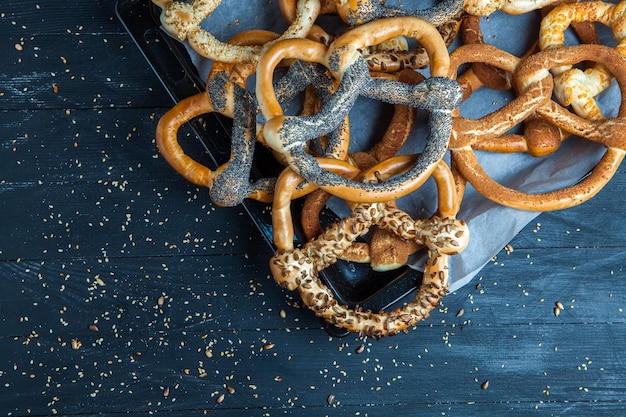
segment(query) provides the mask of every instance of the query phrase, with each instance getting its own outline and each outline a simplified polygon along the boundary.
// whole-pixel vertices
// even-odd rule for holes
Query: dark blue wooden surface
[[[172,103],[114,14],[114,0],[47,2],[5,0],[0,7],[0,211],[0,415],[143,415],[152,410],[176,415],[359,415],[436,416],[528,415],[623,416],[626,405],[626,284],[625,167],[593,201],[565,211],[542,214],[511,242],[512,251],[501,251],[470,284],[445,298],[440,308],[408,334],[376,341],[353,336],[330,338],[309,311],[302,309],[295,295],[280,289],[271,279],[267,265],[271,252],[241,208],[217,208],[210,203],[206,192],[181,181],[155,152],[154,131],[158,118]],[[187,138],[189,152],[202,152],[192,135]],[[558,317],[552,314],[556,301],[565,305]]]

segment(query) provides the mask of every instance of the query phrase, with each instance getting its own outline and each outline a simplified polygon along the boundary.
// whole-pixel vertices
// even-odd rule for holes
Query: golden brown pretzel
[[[224,206],[236,205],[246,198],[267,202],[272,202],[274,178],[263,178],[252,183],[249,179],[254,155],[256,127],[256,109],[254,98],[245,90],[247,78],[255,72],[256,66],[250,63],[231,63],[213,62],[208,78],[206,91],[189,98],[182,100],[161,118],[157,127],[157,145],[161,153],[169,164],[186,179],[194,184],[209,188],[209,194],[216,204]],[[219,113],[233,120],[231,136],[231,153],[229,161],[212,171],[207,167],[188,156],[178,142],[178,130],[185,123],[196,117],[209,113]],[[230,39],[229,43],[236,45],[265,44],[277,38],[277,34],[266,31],[255,30],[242,32]],[[315,74],[306,72],[306,67],[299,67],[301,71],[294,70],[285,76],[290,88],[280,89],[281,97],[289,97],[297,92],[290,79],[309,78],[322,89],[324,82],[319,82]],[[329,146],[339,156],[347,154],[347,144],[335,143]],[[343,139],[339,135],[338,142]]]
[[[297,0],[280,0],[279,3],[281,11],[288,23],[293,23],[297,17]],[[314,40],[327,45],[333,40],[334,36],[330,34],[321,27],[317,25],[313,25],[309,31],[307,38]],[[330,0],[322,0],[320,3],[320,8],[319,15],[330,14],[336,14],[337,12],[335,3]]]
[[[547,50],[532,55],[515,65],[515,57],[496,50],[476,54],[489,63],[509,70],[504,63],[514,67],[516,86],[520,92],[518,97],[501,108],[479,120],[469,120],[461,117],[455,118],[450,148],[456,168],[465,179],[472,184],[477,191],[494,201],[507,206],[525,210],[544,211],[560,209],[579,204],[594,196],[610,179],[623,158],[626,147],[626,136],[620,131],[626,122],[626,104],[624,92],[626,88],[626,58],[608,47],[596,45],[581,45],[571,47]],[[536,114],[564,131],[602,144],[607,147],[605,155],[588,176],[576,184],[562,189],[536,194],[525,193],[505,187],[491,179],[476,160],[473,149],[477,143],[488,140],[495,145],[499,136],[532,114]],[[599,121],[587,120],[569,112],[550,99],[552,88],[552,80],[549,69],[559,65],[570,65],[587,60],[601,62],[617,78],[622,97],[618,118]],[[487,44],[480,48],[490,48]]]
[[[540,9],[552,5],[561,1],[562,0],[465,0],[464,9],[467,13],[477,16],[487,16],[498,10],[500,10],[508,14],[514,15],[523,14],[531,11]]]
[[[293,249],[293,233],[288,206],[293,197],[292,192],[303,179],[288,168],[278,178],[273,213],[280,213],[278,219],[273,219],[273,225],[281,230],[275,230],[275,241],[278,251],[269,263],[275,281],[289,290],[298,290],[305,305],[327,321],[350,331],[357,332],[373,337],[393,335],[428,317],[429,313],[447,293],[448,256],[462,251],[468,242],[469,232],[464,222],[454,218],[459,205],[451,172],[444,163],[440,162],[434,176],[439,189],[440,215],[427,220],[413,220],[406,213],[381,203],[356,205],[351,215],[330,226],[321,236],[308,242],[301,248]],[[425,266],[424,277],[414,300],[403,307],[390,312],[361,311],[337,303],[333,294],[319,279],[318,272],[336,261],[339,256],[352,245],[355,239],[364,234],[374,225],[393,231],[403,238],[428,246],[430,257]],[[375,170],[389,176],[396,170],[408,169],[416,158],[415,154],[393,158],[375,167],[363,176],[371,176]],[[339,163],[334,166],[326,166],[330,169],[344,170],[344,166]]]

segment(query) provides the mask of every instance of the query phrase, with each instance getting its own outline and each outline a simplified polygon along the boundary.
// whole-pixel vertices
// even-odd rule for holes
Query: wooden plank
[[[0,276],[3,276],[0,309],[4,321],[0,336],[26,336],[32,322],[57,331],[82,331],[94,322],[101,322],[102,330],[132,324],[113,321],[115,305],[125,312],[124,317],[132,317],[133,327],[145,328],[157,326],[159,317],[167,319],[169,330],[203,325],[215,330],[238,329],[244,330],[320,326],[309,310],[292,310],[301,304],[297,294],[280,289],[270,276],[268,264],[271,253],[252,236],[245,245],[242,238],[236,246],[236,255],[224,256],[230,245],[194,255],[171,254],[154,257],[133,257],[115,256],[71,259],[63,254],[51,260],[24,260],[0,263]],[[570,268],[572,258],[558,257],[558,250],[537,249],[531,253],[534,264],[529,264],[526,254],[510,255],[503,264],[489,264],[472,283],[445,298],[438,312],[420,326],[443,326],[451,332],[449,343],[454,343],[455,336],[467,329],[484,326],[562,325],[625,324],[626,291],[622,290],[626,260],[623,253],[614,253],[595,263],[585,261],[603,252],[598,249],[579,249],[576,254],[577,269]],[[162,294],[164,298],[163,312],[156,313],[156,301]],[[557,302],[562,302],[564,309],[556,317],[554,311]],[[286,321],[276,314],[283,308],[290,320]],[[594,291],[589,291],[589,279],[594,276]],[[61,312],[52,317],[46,317],[48,311]],[[60,326],[58,321],[62,316],[67,323]],[[593,275],[598,269],[605,273]]]
[[[26,0],[18,2],[5,2],[0,9],[0,35],[21,33],[25,36],[47,34],[98,34],[119,33],[123,31],[114,16],[114,0],[68,1],[62,3],[33,0]]]
[[[159,325],[159,317],[167,320],[167,329],[183,329],[189,327],[206,326],[216,330],[239,329],[244,330],[320,326],[310,311],[296,309],[301,304],[297,294],[281,290],[269,275],[268,263],[271,253],[262,250],[250,239],[248,248],[241,242],[235,254],[225,257],[223,248],[200,255],[145,257],[60,258],[48,260],[24,260],[0,263],[3,291],[0,304],[2,324],[0,336],[27,336],[32,322],[39,323],[57,332],[82,331],[94,322],[109,333],[125,324],[114,319],[116,309],[125,312],[123,320],[132,316],[135,328],[147,328]],[[529,265],[525,256],[507,259],[504,266],[495,263],[488,266],[475,281],[445,298],[437,313],[421,325],[443,326],[450,332],[449,343],[454,344],[459,333],[476,327],[493,326],[612,324],[617,325],[626,323],[626,291],[622,290],[626,259],[617,254],[598,263],[582,262],[576,270],[566,268],[567,262],[553,262],[558,252],[542,249],[534,252],[535,265]],[[592,283],[587,280],[594,268],[607,271]],[[599,250],[579,249],[579,257],[593,257]],[[157,314],[156,301],[163,294],[164,311]],[[289,322],[279,318],[276,313],[282,309],[286,310]],[[555,317],[554,310],[557,302],[561,302],[564,309]],[[540,262],[550,262],[551,273],[541,272],[549,269]]]
[[[4,126],[6,135],[0,139],[0,159],[6,161],[0,174],[0,181],[5,185],[9,184],[20,187],[35,183],[45,185],[115,181],[119,182],[143,180],[165,182],[178,181],[182,179],[160,156],[155,141],[155,133],[158,119],[166,110],[133,108],[129,109],[97,109],[80,111],[50,110],[34,112],[27,110],[0,111],[0,125]],[[210,160],[204,148],[191,130],[183,127],[178,137],[187,154],[202,163],[210,165]],[[230,140],[224,136],[224,142]]]
[[[3,278],[0,288],[0,337],[28,336],[33,325],[37,327],[37,331],[56,334],[85,333],[90,324],[97,324],[101,336],[119,337],[118,332],[126,333],[143,329],[152,329],[156,331],[183,331],[187,329],[203,329],[209,331],[236,329],[266,329],[308,326],[320,327],[320,322],[307,311],[298,310],[292,294],[288,294],[277,286],[269,275],[268,261],[271,254],[267,253],[226,256],[222,253],[218,255],[139,257],[100,259],[65,259],[42,261],[0,262],[0,274]],[[281,309],[285,310],[287,318],[278,317]]]
[[[179,188],[167,183],[138,181],[129,183],[93,183],[61,185],[54,187],[39,187],[35,185],[3,192],[0,206],[5,220],[0,225],[0,233],[3,237],[0,247],[1,259],[55,259],[72,257],[91,257],[104,258],[126,256],[145,256],[198,254],[241,254],[248,250],[266,250],[267,246],[256,241],[260,236],[240,207],[217,209],[209,203],[196,203],[197,191],[186,183],[178,183]]]
[[[342,406],[362,407],[368,404],[393,404],[418,409],[433,404],[458,406],[465,403],[498,404],[521,403],[530,408],[548,401],[566,410],[571,402],[619,403],[626,393],[622,382],[626,376],[625,360],[616,351],[605,348],[607,335],[616,340],[626,338],[626,327],[609,325],[587,326],[584,332],[579,332],[579,324],[566,324],[557,327],[578,337],[563,338],[555,325],[540,325],[475,327],[460,333],[453,344],[448,344],[449,330],[439,327],[424,327],[411,335],[377,341],[341,340],[329,338],[320,330],[299,330],[297,335],[281,330],[203,332],[194,330],[161,332],[156,329],[119,329],[120,337],[81,334],[36,332],[28,339],[0,339],[3,356],[0,360],[0,409],[18,415],[56,412],[60,414],[116,412],[122,403],[126,411],[243,408],[323,407],[331,393]],[[72,349],[72,338],[82,342],[78,349]],[[366,349],[359,355],[355,349],[364,343]],[[222,404],[215,403],[221,394],[225,394]],[[233,395],[227,392],[226,385],[235,388]],[[164,397],[164,388],[169,386],[169,396]],[[489,380],[488,389],[480,388]]]
[[[519,402],[505,403],[433,404],[364,404],[360,406],[352,406],[336,403],[329,405],[304,407],[300,406],[271,407],[259,408],[219,408],[208,410],[167,410],[168,415],[173,417],[186,416],[203,416],[210,412],[210,415],[222,417],[238,417],[244,414],[251,417],[259,417],[275,416],[308,417],[312,415],[337,416],[353,415],[358,416],[379,416],[391,415],[401,417],[413,417],[417,414],[424,417],[437,417],[449,415],[460,415],[468,417],[481,417],[487,415],[505,415],[515,417],[521,417],[537,415],[557,415],[565,412],[569,415],[608,417],[620,415],[624,408],[624,402],[613,402],[609,403],[574,401],[565,403],[544,401],[536,404],[518,403]],[[105,412],[96,414],[76,414],[75,417],[113,417],[119,414]],[[131,417],[145,414],[129,412],[125,414]]]
[[[3,70],[0,74],[0,109],[12,109],[54,108],[59,109],[163,106],[170,107],[172,102],[153,72],[128,35],[124,34],[98,35],[64,35],[38,36],[25,38],[15,35],[0,35],[0,54],[3,58]],[[107,56],[109,64],[103,65],[99,57]],[[18,50],[15,45],[20,45]]]
[[[543,213],[534,221],[529,224],[515,239],[512,243],[513,248],[542,247],[601,247],[626,248],[626,227],[624,222],[623,197],[626,193],[626,166],[622,164],[619,170],[601,191],[590,200],[578,206],[557,211]]]
[[[622,282],[626,272],[626,257],[623,249],[585,248],[573,249],[551,248],[532,248],[523,250],[516,250],[510,253],[501,252],[494,261],[486,265],[470,284],[442,300],[449,313],[444,322],[456,327],[490,325],[529,324],[624,323],[626,319],[626,291]],[[556,302],[562,303],[564,308],[555,316]],[[462,309],[463,316],[453,317]]]

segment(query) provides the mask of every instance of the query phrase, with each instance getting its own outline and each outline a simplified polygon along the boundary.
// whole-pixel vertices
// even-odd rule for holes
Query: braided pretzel
[[[308,180],[329,192],[350,201],[361,202],[388,201],[413,191],[423,176],[428,176],[447,149],[452,109],[460,102],[461,94],[459,85],[442,75],[447,73],[449,58],[445,45],[435,28],[424,21],[416,18],[396,18],[380,20],[357,27],[333,41],[330,47],[305,39],[292,39],[279,42],[269,47],[260,60],[257,70],[257,86],[256,93],[259,107],[267,120],[262,131],[269,147],[284,155],[289,166]],[[314,158],[304,152],[304,145],[309,139],[321,136],[334,129],[351,108],[359,94],[393,103],[400,103],[429,110],[430,137],[423,153],[411,170],[384,183],[356,183],[322,169]],[[340,82],[336,92],[317,114],[307,117],[285,116],[271,86],[272,75],[276,64],[286,58],[300,59],[325,65]],[[368,45],[376,44],[399,35],[411,35],[422,43],[431,57],[431,78],[414,86],[387,80],[372,80],[363,58],[358,49]]]
[[[221,42],[207,31],[200,27],[200,23],[220,5],[221,0],[193,0],[189,3],[171,0],[153,0],[153,3],[162,9],[160,19],[164,29],[180,40],[188,40],[190,46],[200,55],[214,61],[231,63],[242,62],[256,62],[262,51],[266,45],[238,45]],[[320,0],[299,0],[297,5],[295,18],[286,30],[278,39],[302,38],[307,35],[320,11]]]
[[[572,47],[546,50],[532,55],[520,62],[513,56],[488,45],[481,45],[480,50],[468,55],[508,71],[515,71],[515,79],[520,95],[500,109],[479,120],[470,120],[455,116],[450,148],[456,168],[465,179],[472,184],[477,191],[492,200],[506,206],[525,210],[544,211],[566,208],[582,203],[595,195],[610,179],[623,159],[626,146],[626,137],[620,130],[624,127],[626,111],[626,58],[609,48],[599,45],[580,45]],[[473,151],[476,144],[483,142],[483,149],[499,151],[503,145],[499,143],[500,136],[532,114],[536,114],[564,131],[604,145],[608,149],[590,175],[574,185],[562,189],[536,194],[525,193],[502,186],[489,177],[479,164]],[[622,93],[622,101],[617,118],[599,121],[587,120],[569,112],[550,99],[553,84],[549,69],[556,66],[574,64],[584,60],[602,62],[617,79]],[[465,47],[460,47],[452,58],[454,63]],[[519,139],[514,144],[519,147]]]
[[[565,31],[569,26],[578,22],[598,22],[610,28],[617,39],[618,43],[615,49],[621,53],[626,55],[626,1],[617,5],[598,1],[580,3],[564,4],[556,7],[542,19],[539,41],[541,50],[560,47],[564,45]],[[561,103],[566,106],[571,105],[573,110],[578,114],[586,118],[599,119],[603,117],[601,110],[595,99],[596,96],[610,85],[612,79],[611,75],[603,65],[597,64],[583,71],[569,66],[560,66],[551,70],[555,76],[555,94]]]
[[[397,333],[428,317],[429,313],[447,293],[448,256],[464,250],[469,238],[469,232],[465,223],[454,218],[459,206],[451,173],[446,164],[440,161],[434,174],[439,191],[440,216],[434,216],[428,220],[413,220],[404,212],[381,203],[357,204],[351,215],[330,226],[321,236],[308,242],[300,249],[293,249],[293,232],[288,203],[293,199],[292,191],[304,179],[288,168],[279,176],[272,213],[278,213],[278,218],[273,220],[275,241],[278,251],[270,262],[270,268],[277,283],[290,290],[298,290],[305,305],[328,322],[351,331],[377,338]],[[379,312],[363,311],[338,304],[329,288],[322,283],[318,276],[320,271],[336,261],[339,256],[353,244],[354,240],[366,233],[373,224],[392,231],[405,239],[413,240],[428,247],[430,256],[425,266],[424,277],[414,300],[403,307],[390,312]],[[396,170],[408,169],[417,155],[406,155],[393,158],[374,167],[373,171],[389,174]],[[339,161],[329,162],[327,168],[344,172],[345,166]],[[361,176],[373,175],[371,170]]]

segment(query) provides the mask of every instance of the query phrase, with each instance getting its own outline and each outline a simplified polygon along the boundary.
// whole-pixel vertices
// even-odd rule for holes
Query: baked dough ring
[[[197,185],[209,188],[209,193],[213,202],[221,206],[233,206],[239,204],[244,198],[250,198],[265,202],[271,202],[273,194],[273,179],[262,179],[250,184],[249,179],[254,151],[256,121],[254,117],[255,109],[255,100],[245,89],[247,79],[255,70],[255,66],[247,63],[234,65],[229,63],[213,62],[205,91],[179,101],[176,105],[160,118],[156,131],[156,143],[161,154],[170,165],[187,180]],[[231,154],[228,162],[220,166],[214,171],[187,155],[178,141],[178,131],[183,124],[208,113],[219,113],[234,120],[231,136]],[[246,31],[235,36],[228,42],[234,45],[253,45],[263,44],[277,38],[277,34],[266,31]]]
[[[500,109],[477,121],[455,117],[451,146],[451,151],[455,166],[463,177],[480,193],[495,202],[513,208],[535,211],[547,211],[567,208],[581,203],[593,197],[610,179],[623,159],[626,147],[626,136],[622,133],[626,127],[626,58],[609,47],[597,45],[580,45],[564,48],[552,49],[533,54],[519,63],[515,70],[515,79],[520,95]],[[578,183],[558,190],[534,194],[521,192],[504,186],[493,180],[479,164],[472,149],[475,144],[489,137],[496,138],[527,117],[534,113],[566,132],[597,142],[607,147],[605,154],[590,174]],[[559,65],[571,65],[585,60],[600,62],[617,78],[622,97],[618,117],[605,120],[588,120],[571,113],[550,99],[553,84],[549,69]],[[498,65],[488,54],[481,54],[489,64]]]
[[[389,201],[412,192],[424,177],[428,177],[447,149],[451,124],[451,111],[460,103],[461,91],[457,83],[445,77],[449,66],[449,56],[442,39],[433,26],[418,18],[383,19],[354,28],[334,41],[329,47],[307,39],[292,39],[279,42],[269,47],[260,60],[257,70],[257,84],[256,95],[260,109],[267,121],[263,129],[263,134],[269,147],[284,155],[289,166],[309,181],[331,193],[349,201],[362,202]],[[399,103],[429,110],[430,136],[423,154],[411,170],[384,183],[357,183],[322,169],[314,158],[303,151],[308,140],[321,136],[333,130],[348,112],[360,94],[393,103]],[[300,59],[325,65],[339,81],[338,89],[317,114],[309,117],[285,116],[271,86],[272,76],[275,66],[284,59]],[[363,58],[358,49],[399,35],[411,35],[422,43],[431,58],[431,78],[414,86],[387,80],[372,79]]]

